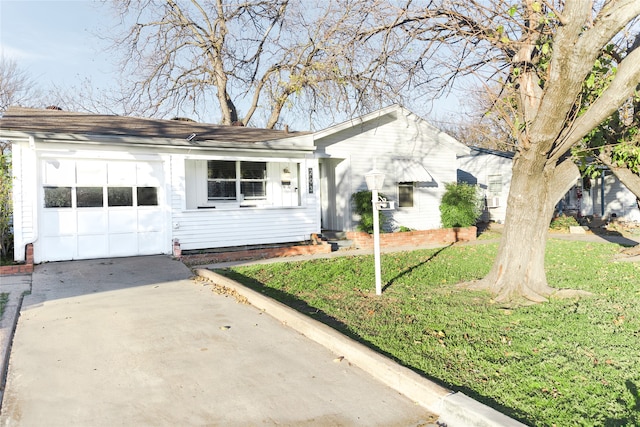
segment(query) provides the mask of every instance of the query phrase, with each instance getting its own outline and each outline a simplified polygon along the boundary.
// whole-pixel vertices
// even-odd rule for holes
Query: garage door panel
[[[162,181],[163,172],[162,167],[162,163],[156,162],[151,163],[138,163],[136,170],[136,184],[139,186],[160,186]]]
[[[79,256],[83,258],[95,258],[104,257],[108,252],[108,239],[106,233],[101,235],[78,236],[77,240]]]
[[[76,168],[77,182],[83,185],[94,185],[101,186],[106,184],[107,180],[107,166],[104,161],[84,161],[82,162],[77,162]]]
[[[89,211],[83,210],[79,210],[77,216],[78,230],[78,234],[83,235],[88,235],[105,234],[108,232],[107,221],[107,213],[103,210],[93,210]]]
[[[138,254],[137,233],[122,233],[120,234],[109,234],[108,238],[109,240],[109,256],[129,256]]]
[[[76,236],[57,236],[55,237],[42,237],[41,240],[42,251],[46,256],[46,261],[54,261],[71,260],[77,258],[76,245]]]
[[[73,185],[76,181],[76,168],[75,170],[76,162],[73,160],[57,159],[53,160],[45,160],[43,170],[43,181],[48,185]]]
[[[147,255],[161,253],[163,248],[163,232],[143,232],[138,234],[138,250],[141,255]]]
[[[72,209],[44,209],[42,216],[41,233],[45,236],[71,235],[77,233],[75,213]]]
[[[117,185],[134,186],[136,183],[136,169],[137,171],[136,163],[132,162],[119,162],[108,162],[107,167],[108,175],[107,180],[108,185]]]
[[[108,211],[109,233],[118,233],[135,232],[137,227],[137,215],[135,209],[113,209]]]
[[[139,210],[138,213],[137,227],[139,232],[161,231],[163,227],[164,223],[164,216],[162,211],[158,210]]]

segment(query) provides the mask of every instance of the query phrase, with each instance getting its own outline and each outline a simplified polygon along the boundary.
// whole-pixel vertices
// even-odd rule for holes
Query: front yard
[[[382,297],[376,297],[373,288],[373,256],[367,256],[241,267],[219,272],[288,304],[306,314],[325,322],[451,389],[458,390],[527,424],[551,426],[588,425],[640,425],[640,296],[640,263],[611,262],[620,247],[613,244],[557,241],[550,239],[547,252],[548,280],[554,287],[580,289],[592,292],[594,296],[580,299],[552,300],[548,303],[509,310],[494,304],[488,294],[460,289],[458,283],[479,278],[488,272],[497,248],[495,243],[387,254],[382,257],[383,286],[387,284]]]

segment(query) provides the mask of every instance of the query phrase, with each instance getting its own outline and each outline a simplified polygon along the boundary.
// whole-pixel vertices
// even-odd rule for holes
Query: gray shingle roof
[[[44,109],[37,109],[17,107],[11,107],[0,117],[0,131],[11,131],[34,132],[54,135],[69,134],[85,136],[151,138],[167,141],[162,144],[176,146],[187,146],[191,145],[214,146],[218,143],[244,144],[261,143],[285,139],[308,134],[301,132],[287,132],[278,130],[207,124],[176,120],[163,120],[111,115],[90,114]],[[191,134],[197,134],[191,141],[186,141]],[[289,145],[288,142],[282,141],[283,145]]]

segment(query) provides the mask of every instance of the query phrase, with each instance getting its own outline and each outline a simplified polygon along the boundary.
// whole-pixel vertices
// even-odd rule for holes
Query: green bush
[[[468,227],[474,225],[482,212],[480,206],[480,197],[475,186],[464,183],[454,183],[445,184],[445,192],[440,205],[441,221],[444,228],[463,227]]]
[[[359,215],[360,219],[357,228],[360,231],[366,232],[369,234],[373,234],[373,219],[372,196],[371,191],[360,191],[353,194],[351,198],[354,208],[355,213]],[[379,218],[380,222],[379,221],[380,230],[382,230],[386,217],[378,211]],[[385,195],[379,194],[380,197],[385,198]]]
[[[553,218],[550,224],[550,228],[554,230],[567,230],[571,226],[578,226],[580,225],[576,219],[572,216],[567,216],[563,214],[555,218]]]

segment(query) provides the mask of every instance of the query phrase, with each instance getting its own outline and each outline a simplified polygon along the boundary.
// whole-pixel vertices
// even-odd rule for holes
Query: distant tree
[[[0,56],[0,112],[5,111],[10,105],[21,106],[26,106],[34,102],[38,95],[36,85],[27,72],[20,68],[15,60]]]

